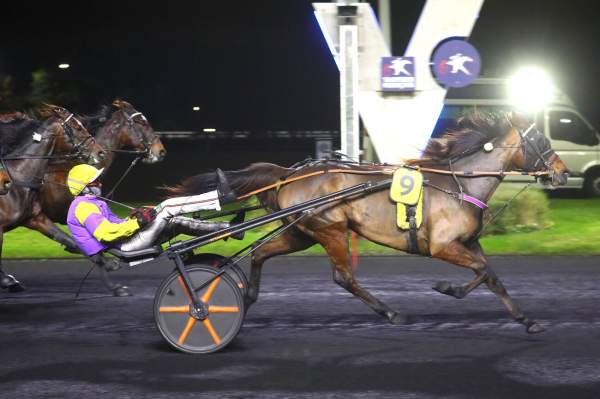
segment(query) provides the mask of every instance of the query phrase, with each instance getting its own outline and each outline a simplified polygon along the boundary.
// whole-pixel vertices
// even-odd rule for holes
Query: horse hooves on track
[[[546,331],[546,329],[539,324],[538,323],[534,323],[527,328],[527,333],[533,334],[538,333],[540,333]]]
[[[119,286],[113,289],[113,296],[117,297],[121,297],[132,296],[127,286]]]

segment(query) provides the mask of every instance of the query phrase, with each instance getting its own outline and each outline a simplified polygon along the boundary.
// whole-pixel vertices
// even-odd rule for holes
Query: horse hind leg
[[[120,267],[117,260],[109,259],[100,254],[97,254],[89,257],[90,261],[94,263],[99,269],[100,273],[100,277],[104,285],[108,290],[112,292],[113,296],[120,297],[131,296],[131,294],[128,287],[119,283],[113,282],[109,275],[109,272],[116,270]]]
[[[253,253],[251,263],[251,270],[248,289],[245,300],[245,305],[246,311],[258,299],[262,267],[265,261],[274,256],[292,253],[306,249],[315,244],[314,240],[293,228],[286,231],[279,236],[270,241],[266,242]],[[258,241],[257,245],[262,244]]]
[[[489,289],[501,299],[507,309],[514,319],[525,326],[528,333],[536,333],[544,331],[544,328],[534,321],[525,316],[510,296],[502,283],[488,264],[482,253],[481,248],[478,242],[471,245],[469,249],[460,243],[455,241],[445,246],[440,251],[432,251],[432,255],[436,258],[442,259],[459,266],[465,267],[471,269],[477,275],[472,281],[462,286],[454,286],[446,282],[440,282],[433,288],[439,292],[459,298],[463,298],[470,292],[482,283],[485,282]]]
[[[341,222],[314,231],[314,237],[325,249],[330,258],[333,271],[333,278],[336,283],[360,299],[378,314],[386,318],[390,323],[399,325],[408,323],[408,317],[395,311],[379,300],[358,284],[355,278],[350,262],[350,257],[348,245],[348,230],[345,223]]]

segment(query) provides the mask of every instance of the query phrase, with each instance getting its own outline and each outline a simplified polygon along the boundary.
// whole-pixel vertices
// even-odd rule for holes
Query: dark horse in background
[[[145,116],[134,108],[129,102],[118,99],[112,103],[112,107],[102,107],[96,115],[80,117],[82,123],[106,152],[106,156],[97,166],[107,172],[119,152],[132,153],[141,157],[143,163],[154,163],[162,161],[166,154],[166,150]],[[68,209],[73,198],[66,186],[67,175],[71,168],[82,161],[73,159],[51,159],[44,177],[44,183],[33,200],[34,205],[28,218],[22,222],[24,226],[40,232],[49,238],[65,246],[67,252],[80,253],[79,249],[72,237],[57,227],[54,223],[66,223]],[[106,273],[106,269],[116,269],[119,265],[109,265],[107,258],[98,255],[92,259],[100,268],[104,284],[117,296],[124,296],[129,294],[126,286],[113,283]]]
[[[387,190],[320,208],[278,237],[258,248],[252,257],[250,283],[246,299],[247,306],[253,304],[258,296],[261,271],[264,262],[273,256],[292,253],[305,249],[317,243],[323,246],[331,260],[334,281],[359,298],[376,312],[395,324],[402,324],[408,321],[406,316],[393,310],[358,284],[350,264],[348,234],[351,230],[374,242],[406,252],[409,245],[409,233],[396,227],[396,204],[391,201]],[[443,281],[434,286],[437,291],[460,299],[483,283],[500,298],[514,319],[526,326],[528,333],[544,331],[542,327],[524,314],[515,303],[485,257],[479,241],[479,234],[482,228],[483,211],[469,202],[459,200],[459,191],[485,202],[489,200],[502,180],[504,174],[480,177],[458,177],[444,174],[424,172],[424,179],[428,182],[424,189],[423,222],[417,233],[418,254],[425,256],[431,256],[471,270],[476,274],[473,280],[463,285],[454,285]],[[550,146],[548,139],[518,115],[473,114],[458,120],[457,130],[448,132],[440,138],[430,140],[422,159],[410,161],[410,165],[457,171],[485,171],[498,172],[514,170],[537,171],[549,171],[547,179],[553,185],[565,185],[568,172],[566,166]],[[281,209],[361,183],[386,179],[389,175],[365,175],[346,173],[327,173],[282,185],[279,191],[271,190],[258,195],[260,202],[272,211]],[[376,170],[382,166],[351,165],[337,162],[323,162],[297,170],[270,164],[254,164],[243,170],[225,172],[232,188],[242,195],[277,181],[324,169]],[[214,173],[193,176],[170,190],[170,194],[185,195],[203,192],[214,185]]]
[[[8,192],[0,197],[0,255],[4,233],[22,225],[27,225],[30,221],[31,217],[40,211],[39,205],[35,200],[42,184],[48,163],[52,158],[68,159],[77,159],[81,162],[97,164],[104,158],[105,152],[84,127],[67,111],[57,106],[48,106],[41,111],[48,118],[42,121],[24,116],[17,116],[6,122],[0,122],[0,140],[3,144],[1,157],[3,167],[0,173],[3,179],[8,179],[13,183]],[[21,291],[25,288],[13,277],[6,274],[2,271],[0,262],[0,287],[15,292]]]

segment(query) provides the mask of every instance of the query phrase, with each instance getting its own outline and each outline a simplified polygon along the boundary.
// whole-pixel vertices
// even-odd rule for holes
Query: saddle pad
[[[390,191],[390,198],[397,203],[397,224],[400,229],[406,230],[410,228],[407,213],[407,206],[416,206],[416,227],[419,228],[422,223],[423,183],[423,178],[421,173],[415,170],[403,168],[399,168],[394,172],[392,184]]]

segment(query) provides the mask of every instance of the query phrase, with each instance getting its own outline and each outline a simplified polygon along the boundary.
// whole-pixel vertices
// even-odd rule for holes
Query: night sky
[[[44,67],[77,84],[84,94],[78,104],[64,104],[80,112],[90,112],[99,104],[121,97],[131,102],[148,116],[156,130],[188,130],[214,126],[224,129],[339,129],[339,79],[337,70],[314,18],[311,2],[299,0],[273,1],[194,1],[4,2],[0,12],[0,73],[15,76],[18,88],[27,87],[33,69]],[[560,87],[570,95],[596,127],[600,127],[600,110],[596,105],[599,94],[600,31],[592,1],[486,0],[470,40],[481,52],[484,75],[504,76],[524,63],[535,63],[548,68]],[[392,0],[393,30],[393,53],[400,56],[403,52],[424,2],[420,0]],[[56,65],[67,61],[72,68],[58,72]],[[191,111],[196,104],[202,108],[200,112]]]

